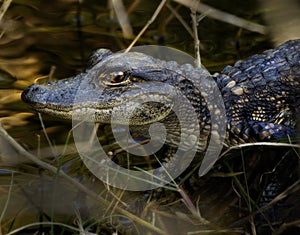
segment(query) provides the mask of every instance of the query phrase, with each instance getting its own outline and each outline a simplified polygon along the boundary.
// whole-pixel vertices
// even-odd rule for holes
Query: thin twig
[[[50,69],[49,76],[48,74],[49,81],[53,81],[54,75],[56,68],[55,64],[54,66],[53,64]]]
[[[168,2],[166,5],[166,6],[170,11],[182,25],[190,35],[193,39],[194,35],[193,32],[189,25],[184,21],[183,17],[179,14],[177,12]]]
[[[195,59],[195,63],[196,67],[200,68],[201,66],[200,48],[199,48],[200,43],[198,35],[198,27],[197,12],[193,9],[191,9],[191,15],[193,28],[194,38],[194,43]]]
[[[125,53],[129,51],[130,51],[130,50],[143,34],[147,29],[153,22],[156,18],[159,13],[165,4],[167,0],[162,0],[161,2],[154,13],[151,18],[139,33],[133,41],[128,47],[125,51]]]
[[[266,34],[267,30],[265,26],[251,22],[231,14],[224,12],[212,7],[202,3],[198,0],[172,0],[174,1],[181,4],[185,6],[193,9],[200,13],[207,14],[208,17],[222,21],[248,30],[250,31],[257,32],[262,34]]]

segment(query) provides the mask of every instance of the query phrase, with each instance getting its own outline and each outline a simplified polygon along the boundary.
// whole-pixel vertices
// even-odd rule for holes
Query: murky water
[[[136,227],[132,225],[133,218],[111,217],[110,224],[107,220],[116,205],[141,216],[146,220],[155,210],[144,210],[148,194],[142,193],[124,193],[106,186],[99,182],[83,167],[72,141],[66,149],[71,123],[42,115],[44,130],[37,114],[26,106],[19,98],[23,89],[33,83],[54,79],[64,78],[77,74],[84,68],[86,60],[93,50],[100,48],[108,48],[114,51],[125,49],[133,39],[124,39],[122,32],[108,1],[97,1],[87,0],[83,1],[61,0],[47,1],[33,0],[27,1],[19,0],[13,2],[2,20],[0,27],[3,34],[0,40],[0,79],[0,121],[5,130],[21,145],[27,150],[47,162],[66,171],[77,181],[96,194],[101,194],[107,201],[107,205],[63,178],[49,172],[25,158],[22,153],[18,152],[4,139],[0,139],[1,152],[0,169],[0,214],[5,211],[4,218],[0,223],[1,228],[5,232],[33,222],[47,222],[54,221],[68,223],[78,228],[73,222],[74,217],[80,217],[95,231],[94,221],[98,222],[98,231],[115,231],[114,225],[121,224],[124,234],[136,234],[138,230],[145,227],[135,221]],[[267,36],[252,32],[206,17],[199,24],[199,37],[201,41],[201,53],[203,62],[210,72],[220,71],[225,65],[271,47],[271,43]],[[193,39],[166,6],[136,45],[163,45],[176,48],[193,55],[194,45]],[[211,195],[213,190],[208,188],[204,198],[201,209],[207,212],[207,216],[214,219],[214,223],[207,226],[211,229],[219,229],[219,225],[231,222],[238,216],[228,209],[228,205],[233,199],[229,196],[224,196],[224,203],[217,208],[212,206],[226,189],[219,189],[215,195]],[[175,208],[183,215],[176,217],[167,206],[156,215],[161,221],[157,221],[157,227],[171,231],[186,231],[207,228],[204,222],[199,225],[199,220],[186,222],[183,213],[191,213],[181,204],[176,204]],[[211,2],[217,8],[256,22],[263,24],[262,13],[267,9],[261,9],[254,1],[232,1],[224,0]],[[160,1],[124,1],[135,36],[151,17]],[[190,28],[191,22],[189,9],[174,2],[169,2]],[[168,205],[169,201],[173,203],[176,193],[162,191],[160,195],[164,205]],[[113,143],[110,138],[103,136],[104,142]],[[106,127],[101,127],[102,133],[108,132]],[[187,224],[176,227],[182,221]],[[49,136],[50,144],[47,139],[44,132]],[[123,214],[118,211],[112,214]],[[32,231],[38,231],[37,226]],[[64,157],[60,159],[62,151]],[[8,207],[4,209],[7,201]],[[125,202],[129,205],[121,204]]]

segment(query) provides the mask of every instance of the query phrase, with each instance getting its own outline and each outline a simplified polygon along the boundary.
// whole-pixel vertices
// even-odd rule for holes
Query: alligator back
[[[239,61],[233,66],[228,66],[223,70],[221,74],[215,76],[223,97],[226,108],[228,120],[229,138],[234,141],[241,142],[248,141],[252,139],[259,140],[268,140],[282,138],[289,136],[295,136],[295,130],[296,118],[300,102],[300,40],[292,40],[285,43],[273,50],[266,50],[263,54],[251,56],[246,61]]]

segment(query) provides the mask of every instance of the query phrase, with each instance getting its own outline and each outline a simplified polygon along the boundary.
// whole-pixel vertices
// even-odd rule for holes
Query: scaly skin
[[[75,112],[80,119],[88,110],[93,112],[93,121],[110,124],[112,108],[120,118],[115,122],[126,124],[126,118],[130,118],[130,125],[143,134],[145,127],[154,122],[162,121],[173,138],[170,142],[175,142],[179,127],[172,111],[172,107],[179,92],[183,93],[195,109],[201,130],[200,137],[201,150],[205,149],[210,132],[210,116],[205,97],[207,91],[200,91],[191,81],[197,79],[206,84],[206,87],[213,87],[208,82],[208,77],[213,78],[222,94],[226,110],[227,124],[226,142],[232,144],[256,141],[261,141],[295,136],[296,115],[300,102],[300,40],[291,40],[273,50],[269,50],[260,55],[254,55],[243,61],[239,61],[233,66],[228,66],[219,74],[212,76],[200,68],[196,69],[189,65],[179,65],[174,62],[168,62],[156,59],[141,53],[131,52],[124,54],[112,54],[109,50],[103,49],[98,50],[91,59],[90,67],[75,77],[54,82],[50,82],[40,85],[35,84],[26,89],[22,95],[23,101],[39,112],[46,113],[64,119],[71,119]],[[132,112],[137,100],[142,101],[149,92],[153,93],[154,98],[167,105],[162,105],[155,102],[147,102],[139,109]],[[176,89],[169,89],[169,86],[161,86],[167,84]],[[187,109],[187,117],[190,111]]]

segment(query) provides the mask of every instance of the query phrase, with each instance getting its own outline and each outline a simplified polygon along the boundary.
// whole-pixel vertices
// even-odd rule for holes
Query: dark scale
[[[296,116],[296,110],[299,105],[299,84],[300,78],[299,74],[300,66],[299,58],[300,50],[299,40],[295,40],[286,43],[273,50],[267,50],[264,54],[251,56],[248,60],[238,62],[232,67],[228,65],[216,79],[222,92],[229,119],[231,138],[239,138],[243,139],[244,134],[254,141],[262,141],[296,136],[294,131]],[[283,120],[281,123],[277,120],[280,113],[282,115],[279,120]]]

